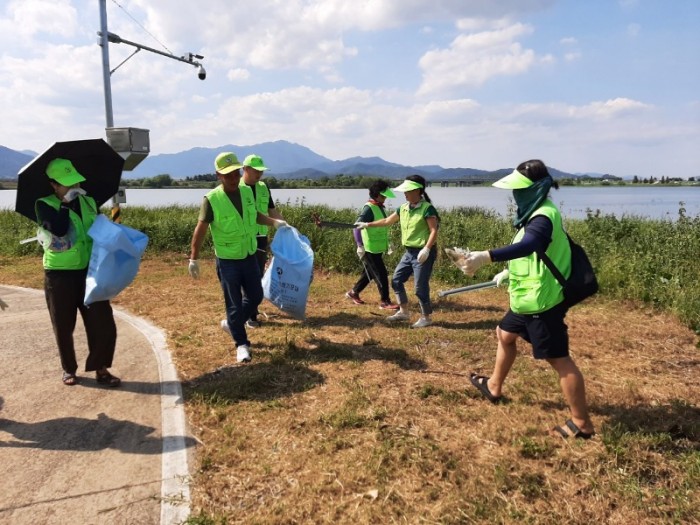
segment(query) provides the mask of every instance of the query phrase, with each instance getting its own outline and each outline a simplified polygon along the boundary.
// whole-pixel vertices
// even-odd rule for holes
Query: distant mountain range
[[[220,151],[234,151],[241,162],[248,154],[255,153],[262,157],[269,168],[268,176],[280,179],[315,179],[323,177],[333,177],[339,174],[352,175],[367,175],[390,179],[401,179],[410,174],[420,174],[428,180],[446,180],[476,178],[496,179],[510,172],[513,168],[505,168],[493,171],[465,168],[443,168],[437,165],[419,166],[407,166],[389,162],[377,157],[354,157],[343,160],[334,161],[316,153],[304,146],[281,140],[248,146],[226,145],[214,148],[195,148],[177,153],[151,155],[146,158],[132,171],[124,172],[124,178],[143,178],[166,174],[176,179],[213,173],[213,160]],[[15,179],[19,170],[37,155],[32,152],[21,152],[0,146],[0,179],[10,180]],[[601,174],[570,174],[550,167],[550,172],[554,178],[572,178],[589,176],[599,178]]]

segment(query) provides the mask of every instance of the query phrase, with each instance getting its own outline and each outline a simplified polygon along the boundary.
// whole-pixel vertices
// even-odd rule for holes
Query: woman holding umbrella
[[[76,357],[73,336],[78,310],[82,316],[86,332],[89,353],[85,365],[86,372],[95,371],[97,383],[116,388],[121,383],[120,379],[109,372],[112,362],[116,344],[116,326],[109,301],[94,302],[89,307],[84,305],[87,270],[92,248],[92,239],[86,234],[99,212],[96,200],[79,187],[85,179],[75,168],[70,160],[63,158],[55,158],[48,163],[46,171],[53,193],[37,200],[35,204],[36,217],[40,227],[39,239],[44,249],[43,264],[45,271],[45,295],[54,333],[56,338],[63,370],[62,383],[70,386],[78,383]]]

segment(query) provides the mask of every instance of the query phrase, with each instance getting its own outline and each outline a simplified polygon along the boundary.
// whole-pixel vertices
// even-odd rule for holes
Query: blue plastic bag
[[[98,301],[109,300],[113,298],[131,283],[137,274],[141,258],[148,242],[148,236],[138,230],[110,221],[105,215],[98,215],[95,221],[88,231],[88,235],[93,239],[93,246],[87,274],[84,303],[88,305]]]
[[[313,275],[313,263],[314,255],[308,238],[300,234],[296,228],[289,226],[278,229],[270,246],[273,256],[262,280],[264,297],[284,312],[299,320],[305,320],[305,311],[309,289]]]

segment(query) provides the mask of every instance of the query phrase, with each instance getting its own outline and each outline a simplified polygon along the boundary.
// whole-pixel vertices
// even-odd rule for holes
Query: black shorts
[[[569,356],[569,347],[568,328],[564,320],[568,308],[560,304],[544,312],[537,314],[518,314],[509,309],[499,324],[499,328],[504,331],[517,334],[533,346],[533,355],[535,359],[559,358]]]

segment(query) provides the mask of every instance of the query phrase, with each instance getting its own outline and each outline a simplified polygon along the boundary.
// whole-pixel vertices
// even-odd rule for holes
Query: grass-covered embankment
[[[597,272],[602,294],[613,299],[636,300],[672,312],[695,331],[700,330],[700,217],[686,217],[681,209],[677,221],[655,220],[632,217],[597,216],[592,214],[585,220],[566,220],[566,226],[572,237],[586,248]],[[317,267],[343,273],[357,273],[359,264],[354,254],[354,242],[348,230],[318,229],[310,216],[317,212],[325,221],[354,222],[357,210],[335,210],[321,206],[280,206],[285,218],[311,240]],[[123,223],[146,233],[150,239],[147,256],[168,252],[187,254],[198,211],[196,207],[173,207],[155,209],[128,207],[122,209]],[[514,232],[508,221],[490,212],[476,208],[463,208],[441,213],[442,220],[439,241],[441,247],[455,246],[468,247],[475,250],[490,248],[509,243]],[[41,252],[36,243],[21,245],[17,241],[35,235],[34,226],[26,219],[11,211],[0,211],[0,255],[27,255]],[[441,256],[435,270],[435,279],[461,286],[490,279],[498,270],[494,264],[481,269],[473,279],[467,278],[450,264],[446,257]],[[394,253],[387,257],[387,267],[393,268],[401,255],[399,228],[391,230]],[[202,257],[213,256],[208,235]]]

